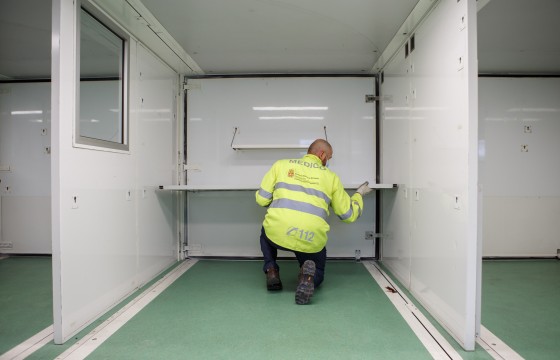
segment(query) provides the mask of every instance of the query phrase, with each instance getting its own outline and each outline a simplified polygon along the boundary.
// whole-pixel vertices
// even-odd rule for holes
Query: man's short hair
[[[329,142],[323,139],[317,139],[309,146],[307,154],[316,154],[320,152],[320,151],[324,151],[328,150],[332,151],[332,147]]]

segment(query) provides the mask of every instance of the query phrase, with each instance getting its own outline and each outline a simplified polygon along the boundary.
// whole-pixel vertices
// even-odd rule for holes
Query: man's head
[[[333,152],[332,147],[326,140],[320,139],[316,139],[309,147],[307,153],[315,155],[321,159],[323,166],[326,166],[328,160],[332,158]]]

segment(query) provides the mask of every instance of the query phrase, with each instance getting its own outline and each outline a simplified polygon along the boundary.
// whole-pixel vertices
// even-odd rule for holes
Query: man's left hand
[[[365,182],[359,186],[356,192],[362,194],[360,195],[364,196],[370,193],[373,189],[369,188],[369,184],[367,180],[366,182]]]

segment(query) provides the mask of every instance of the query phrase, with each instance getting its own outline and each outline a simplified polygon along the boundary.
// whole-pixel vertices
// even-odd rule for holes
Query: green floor
[[[514,261],[483,261],[482,299],[482,319],[483,325],[523,357],[527,359],[560,359],[560,260],[544,260],[524,261],[516,260]]]
[[[361,359],[374,357],[386,359],[431,359],[428,353],[362,265],[352,262],[331,262],[328,266],[327,280],[314,296],[311,306],[295,306],[293,290],[296,286],[297,266],[295,262],[282,263],[281,275],[283,279],[285,291],[270,293],[266,291],[260,262],[232,262],[202,261],[197,264],[91,355],[89,359],[185,359]]]
[[[325,282],[315,294],[311,305],[299,306],[294,304],[294,289],[296,284],[297,264],[291,261],[281,262],[281,274],[285,289],[277,293],[266,292],[260,261],[218,261],[204,260],[199,262],[90,355],[87,359],[282,359],[286,358],[325,359],[430,359],[430,356],[362,264],[349,261],[329,261]],[[484,261],[483,266],[483,296],[482,313],[483,325],[495,334],[526,359],[558,359],[557,343],[560,338],[560,311],[557,305],[560,301],[560,260],[545,261]],[[17,258],[0,260],[0,355],[52,323],[50,258]],[[47,344],[28,359],[53,359],[107,318],[109,313],[63,345]],[[449,335],[445,335],[464,359],[491,359],[478,345],[475,352],[463,352]]]
[[[0,355],[52,324],[52,263],[50,257],[16,257],[0,260]]]

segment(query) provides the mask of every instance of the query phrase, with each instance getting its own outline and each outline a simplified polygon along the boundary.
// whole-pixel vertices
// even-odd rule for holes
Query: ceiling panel
[[[233,1],[217,0],[168,0],[163,3],[159,0],[142,0],[142,2],[166,29],[192,57],[205,72],[210,74],[269,73],[367,73],[410,13],[418,1],[414,0],[240,0]]]
[[[207,74],[292,73],[368,73],[418,0],[205,0],[128,0],[132,4],[141,1],[183,48]],[[479,71],[483,73],[544,74],[560,74],[560,25],[556,18],[560,12],[560,0],[480,0],[479,5],[484,4],[478,15],[478,43]],[[51,0],[0,0],[0,79],[50,77],[51,31]]]
[[[558,19],[560,12],[560,0],[491,0],[478,13],[478,45],[479,73],[546,74],[560,74],[560,26]]]
[[[50,78],[51,38],[51,0],[0,0],[0,79],[11,78]]]

